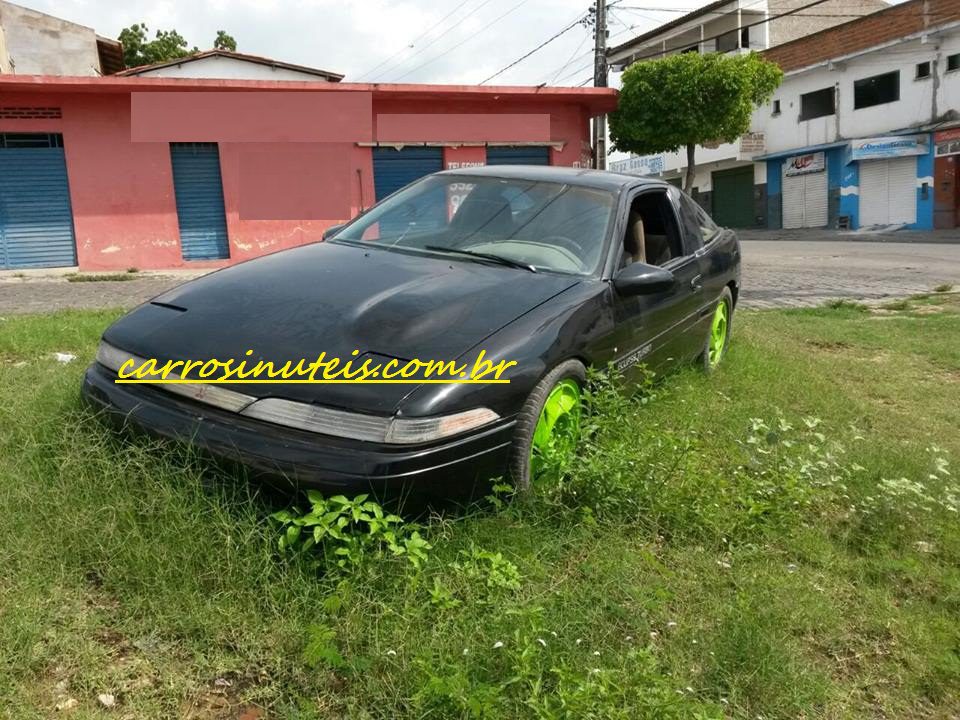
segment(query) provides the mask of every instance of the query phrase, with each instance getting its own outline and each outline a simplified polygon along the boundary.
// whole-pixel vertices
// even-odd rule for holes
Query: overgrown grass
[[[120,282],[129,281],[137,279],[139,270],[132,268],[123,273],[71,273],[66,276],[67,281],[72,283],[85,282]]]
[[[80,375],[112,313],[64,313],[0,320],[0,708],[9,718],[60,717],[57,705],[75,698],[72,717],[235,717],[258,706],[274,717],[796,718],[944,717],[960,714],[960,539],[954,466],[960,445],[960,297],[939,293],[884,310],[853,306],[737,314],[734,343],[722,369],[710,378],[688,370],[669,378],[646,397],[630,400],[601,389],[581,456],[563,484],[533,499],[430,521],[420,531],[433,547],[421,568],[387,551],[326,572],[277,549],[278,528],[268,519],[286,500],[250,488],[242,477],[179,448],[116,437],[91,419],[76,401]],[[74,352],[79,359],[65,366],[52,359],[52,352]],[[117,706],[106,710],[96,699],[99,693],[113,693]]]

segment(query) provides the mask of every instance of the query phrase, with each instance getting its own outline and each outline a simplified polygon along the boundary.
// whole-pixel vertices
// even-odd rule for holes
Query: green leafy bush
[[[421,535],[417,525],[405,522],[398,515],[386,513],[382,507],[364,494],[351,499],[339,495],[327,498],[317,491],[308,491],[307,496],[312,508],[304,514],[297,508],[276,512],[271,517],[281,525],[278,546],[281,551],[299,554],[317,553],[323,560],[325,567],[345,569],[356,567],[369,557],[381,558],[387,552],[394,556],[405,557],[415,569],[420,569],[427,559],[431,546]]]

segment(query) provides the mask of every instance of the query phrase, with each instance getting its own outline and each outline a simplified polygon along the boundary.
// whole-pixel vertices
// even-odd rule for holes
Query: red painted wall
[[[0,119],[0,132],[55,132],[63,135],[80,269],[89,270],[159,269],[221,266],[320,239],[324,229],[352,217],[374,201],[371,147],[350,142],[318,143],[219,141],[225,207],[230,245],[230,260],[188,263],[182,260],[168,142],[158,141],[136,142],[131,140],[131,94],[126,92],[37,92],[3,92],[2,105],[9,107],[61,107],[63,119]],[[572,166],[584,161],[583,147],[588,137],[588,110],[574,103],[498,100],[495,95],[480,101],[426,97],[412,100],[373,100],[372,115],[375,140],[377,115],[431,114],[431,124],[447,143],[458,137],[457,128],[462,125],[474,143],[478,125],[485,124],[498,143],[510,137],[511,115],[537,115],[549,117],[549,141],[558,144],[551,152],[552,164]],[[485,163],[486,147],[470,145],[444,148],[444,163]],[[370,128],[371,118],[358,118],[357,126]],[[237,136],[227,128],[223,138]]]

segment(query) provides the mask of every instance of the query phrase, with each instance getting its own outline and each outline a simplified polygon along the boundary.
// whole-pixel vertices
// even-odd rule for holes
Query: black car
[[[733,231],[718,228],[693,200],[666,182],[607,172],[566,168],[498,166],[436,173],[397,192],[318,242],[242,263],[188,283],[147,302],[109,327],[83,382],[83,396],[111,416],[163,436],[181,438],[268,475],[285,477],[301,485],[341,491],[417,488],[454,494],[485,478],[507,476],[524,489],[542,475],[541,466],[571,453],[578,434],[581,392],[587,366],[617,365],[629,382],[641,364],[649,368],[697,360],[708,370],[719,364],[726,348],[740,284],[740,249]],[[118,384],[118,369],[152,358],[162,361],[194,359],[296,361],[319,353],[382,365],[419,358],[462,360],[482,353],[486,360],[512,362],[502,382],[447,382],[412,376],[401,382],[272,382],[242,385],[216,381],[167,384]]]

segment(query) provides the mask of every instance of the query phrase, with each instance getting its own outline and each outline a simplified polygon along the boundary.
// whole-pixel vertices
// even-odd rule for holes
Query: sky
[[[348,81],[414,82],[476,85],[572,24],[570,29],[525,60],[493,79],[488,84],[577,85],[592,78],[592,29],[575,22],[586,15],[591,0],[122,0],[13,0],[19,4],[94,28],[101,35],[115,38],[123,27],[139,22],[149,26],[151,37],[157,29],[176,29],[193,46],[208,50],[220,28],[237,38],[238,51],[342,73]],[[707,0],[614,0],[608,21],[611,47],[688,11],[705,5]]]

